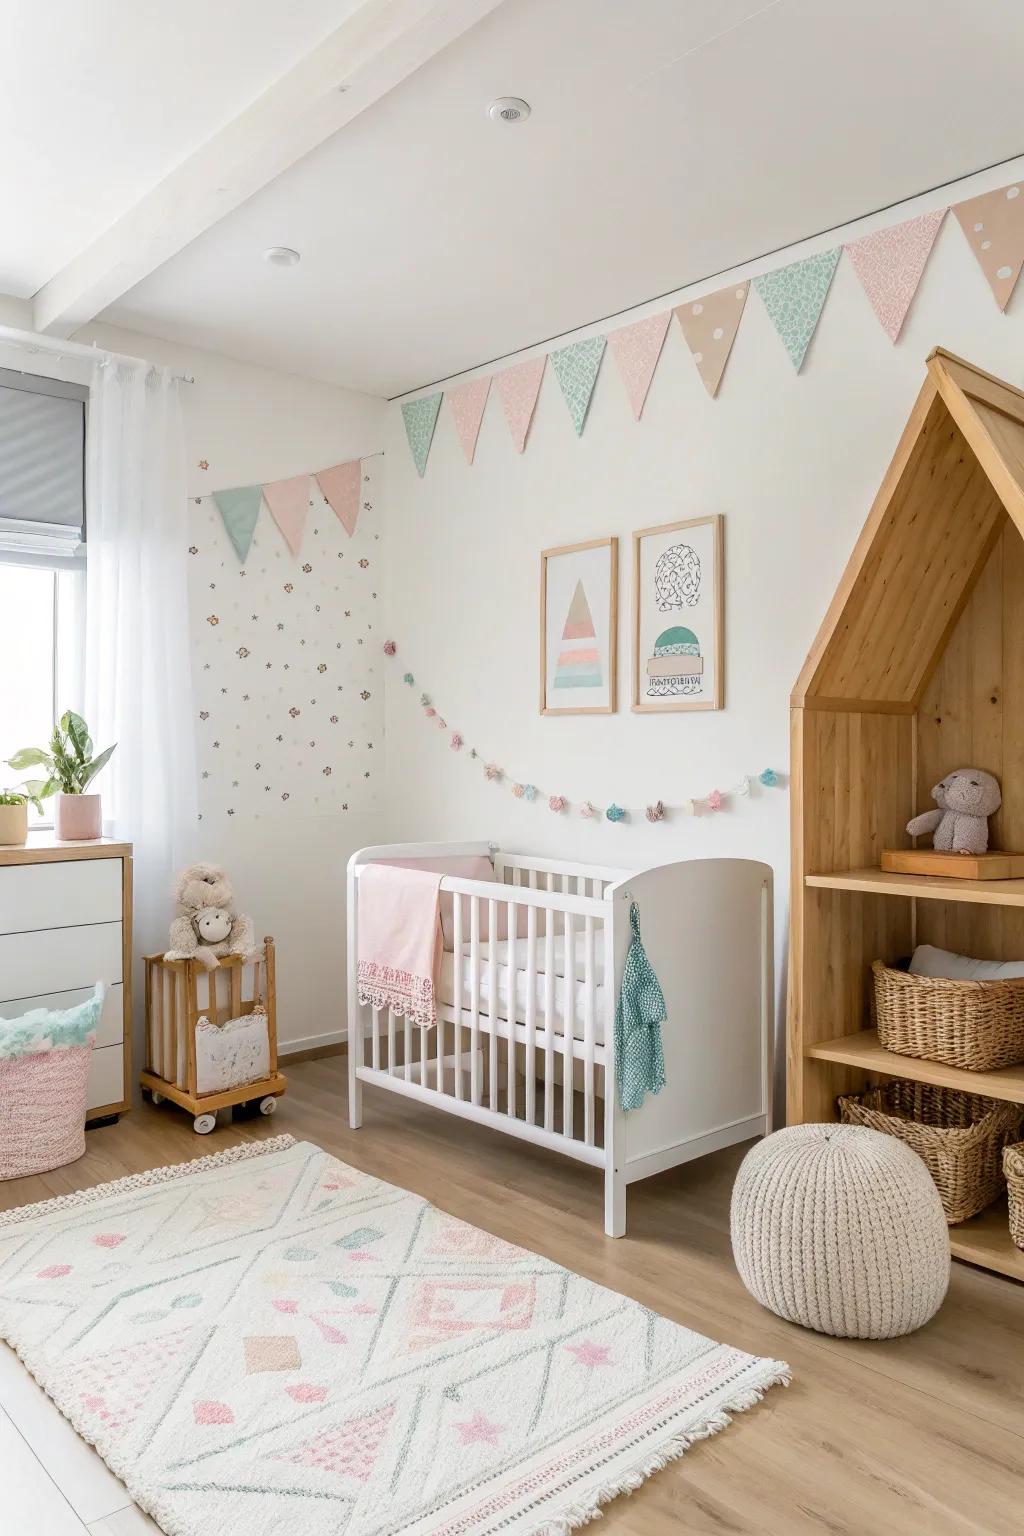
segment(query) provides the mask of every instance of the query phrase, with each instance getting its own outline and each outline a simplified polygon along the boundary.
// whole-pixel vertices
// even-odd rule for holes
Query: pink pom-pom
[[[397,650],[396,643],[392,640],[388,640],[384,642],[383,649],[385,655],[390,657],[395,655]]]
[[[589,800],[583,803],[580,808],[580,815],[585,819],[593,819],[598,814],[596,809]]]
[[[646,816],[648,820],[653,823],[663,820],[665,814],[663,802],[659,800],[652,805],[648,805],[646,809]]]
[[[443,730],[447,729],[446,721],[441,717],[437,717],[437,724],[439,729]]]
[[[436,715],[436,711],[433,707],[429,705],[425,707],[424,713],[427,718],[434,718]]]
[[[450,744],[451,749],[455,751],[461,750],[464,743],[463,738],[458,732],[454,732],[451,737]]]
[[[499,766],[493,763],[490,763],[485,766],[485,776],[488,781],[496,781],[500,779],[502,775],[502,771]]]
[[[717,789],[713,789],[706,798],[706,803],[709,810],[716,812],[722,810],[723,800],[721,792]]]
[[[560,795],[552,795],[548,801],[550,810],[556,813],[560,813],[564,811],[567,803],[564,797]]]
[[[512,793],[514,797],[518,799],[523,797],[525,788],[524,784],[516,783],[512,787]]]

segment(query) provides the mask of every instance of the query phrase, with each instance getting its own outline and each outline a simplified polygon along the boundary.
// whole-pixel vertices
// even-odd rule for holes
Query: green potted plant
[[[41,813],[42,807],[40,801],[34,797],[18,790],[7,789],[0,792],[0,846],[20,846],[26,842],[28,833],[28,805],[30,800]]]
[[[116,747],[110,746],[95,756],[85,721],[73,711],[63,713],[53,732],[48,750],[39,748],[24,748],[7,761],[7,765],[18,771],[33,767],[44,767],[47,778],[25,781],[19,792],[35,803],[56,794],[55,833],[58,840],[92,840],[100,837],[102,828],[101,799],[99,793],[87,793],[88,787],[109,760]]]

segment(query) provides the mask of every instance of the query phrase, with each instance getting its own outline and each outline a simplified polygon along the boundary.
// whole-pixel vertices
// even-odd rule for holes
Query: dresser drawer
[[[27,864],[0,868],[0,935],[116,921],[122,917],[122,859],[110,857]]]
[[[124,1070],[124,1054],[122,1045],[113,1045],[103,1048],[97,1048],[93,1051],[87,1083],[86,1098],[87,1111],[110,1105],[120,1105],[125,1099]]]
[[[0,935],[0,1001],[38,997],[79,988],[91,988],[98,979],[113,985],[122,981],[122,924],[118,922]]]
[[[69,1009],[85,1001],[91,996],[93,989],[92,985],[72,990],[10,1000],[0,1002],[0,1018],[15,1018],[36,1008],[59,1009]],[[123,983],[109,986],[96,1036],[96,1048],[122,1044],[124,1036],[123,997]]]

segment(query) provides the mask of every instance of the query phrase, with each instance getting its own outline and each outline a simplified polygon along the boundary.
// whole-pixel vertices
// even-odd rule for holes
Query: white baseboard
[[[345,1042],[347,1038],[347,1031],[342,1029],[299,1038],[278,1041],[278,1052],[281,1057],[304,1051],[337,1045]]]

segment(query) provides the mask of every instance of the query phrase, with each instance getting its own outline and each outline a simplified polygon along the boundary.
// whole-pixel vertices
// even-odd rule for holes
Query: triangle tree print
[[[822,311],[842,249],[838,247],[792,263],[780,269],[754,278],[754,284],[788,352],[795,369],[799,372]]]
[[[577,582],[568,610],[562,633],[563,648],[559,653],[554,681],[554,688],[602,687],[603,680],[596,640],[596,632],[590,607],[582,579]],[[575,646],[570,642],[584,642]]]

